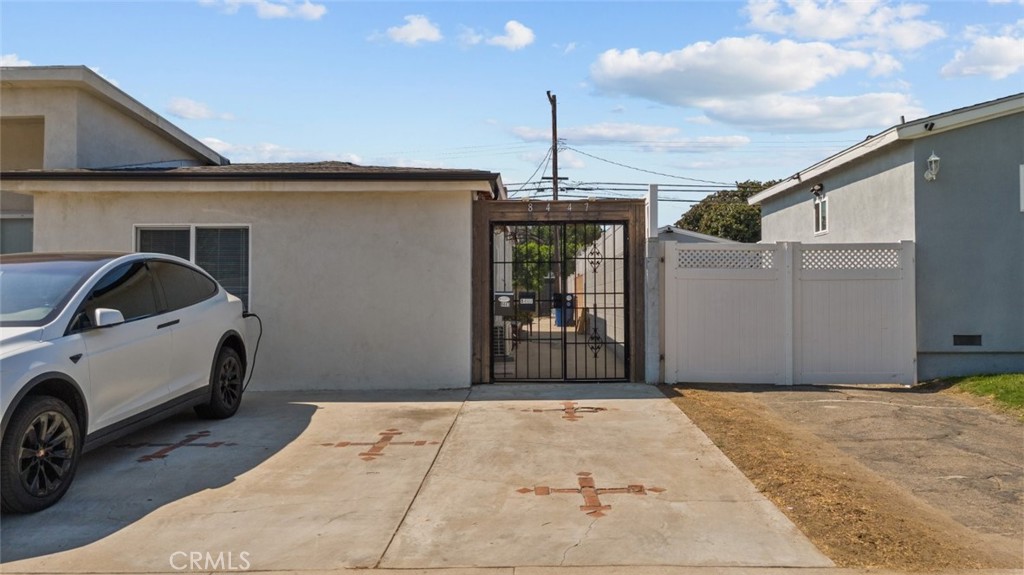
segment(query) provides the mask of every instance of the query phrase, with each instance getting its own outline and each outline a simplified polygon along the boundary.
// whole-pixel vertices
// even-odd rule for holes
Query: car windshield
[[[42,326],[51,321],[61,312],[68,301],[92,273],[106,262],[94,261],[59,260],[55,261],[0,262],[0,326]]]

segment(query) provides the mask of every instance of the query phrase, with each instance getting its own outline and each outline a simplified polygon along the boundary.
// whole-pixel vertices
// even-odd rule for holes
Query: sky
[[[373,165],[476,169],[500,172],[513,197],[544,196],[533,183],[550,174],[551,108],[546,91],[558,97],[559,173],[568,188],[597,188],[587,195],[636,195],[600,183],[659,184],[674,190],[663,194],[659,224],[673,223],[695,199],[739,181],[783,179],[892,125],[1024,91],[1024,0],[946,1],[941,2],[769,0],[743,2],[499,1],[451,2],[351,2],[302,0],[88,1],[62,2],[4,0],[0,5],[0,57],[3,65],[85,65],[235,163],[337,160]]]

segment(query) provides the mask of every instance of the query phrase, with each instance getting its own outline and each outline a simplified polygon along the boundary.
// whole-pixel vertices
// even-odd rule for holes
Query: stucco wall
[[[917,297],[919,332],[919,373],[922,378],[989,371],[1024,371],[1024,216],[1020,204],[1020,167],[1024,162],[1024,113],[917,140],[914,152],[917,224]],[[941,158],[938,180],[929,183],[923,179],[927,159],[933,151]],[[953,346],[953,334],[982,335],[982,346]]]
[[[808,243],[896,242],[915,239],[913,187],[913,146],[908,143],[897,143],[888,153],[874,154],[855,163],[847,169],[829,174],[824,179],[809,180],[788,193],[762,203],[762,242],[798,241]],[[823,184],[828,203],[828,232],[820,234],[814,234],[814,204],[810,188],[819,182]]]
[[[176,193],[41,193],[36,196],[36,245],[38,250],[134,250],[133,226],[139,224],[247,224],[251,226],[251,308],[263,318],[265,329],[252,389],[391,389],[465,387],[471,383],[471,193],[465,192],[400,193]]]
[[[175,161],[198,165],[197,156],[145,127],[141,123],[87,92],[73,88],[24,88],[4,87],[0,93],[0,114],[5,118],[44,118],[43,169],[115,167],[143,163]]]
[[[0,92],[0,116],[7,118],[44,118],[44,141],[43,168],[48,169],[77,168],[78,142],[75,136],[78,121],[77,90],[71,88],[27,89],[4,87]]]
[[[179,162],[183,165],[199,165],[196,156],[166,138],[147,128],[141,123],[88,93],[81,92],[78,99],[78,166],[88,168],[115,167],[168,162]]]

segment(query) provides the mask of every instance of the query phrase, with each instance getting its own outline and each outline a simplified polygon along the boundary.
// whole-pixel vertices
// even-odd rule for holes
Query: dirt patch
[[[726,388],[711,390],[665,386],[662,391],[696,423],[745,475],[804,532],[815,545],[840,567],[872,567],[914,571],[973,568],[1020,568],[1020,560],[991,548],[983,538],[917,498],[908,491],[878,475],[828,442],[777,417],[761,403],[738,391]]]

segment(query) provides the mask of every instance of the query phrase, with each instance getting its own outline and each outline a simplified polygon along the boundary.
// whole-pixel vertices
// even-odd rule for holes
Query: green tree
[[[534,290],[539,292],[542,288],[545,277],[554,272],[556,234],[555,229],[561,226],[545,225],[515,227],[516,234],[519,239],[513,248],[513,272],[514,284],[520,289]],[[562,276],[574,273],[576,263],[575,256],[579,250],[598,239],[603,231],[601,226],[596,224],[570,224],[565,226],[564,237],[560,237],[559,241],[564,244],[564,256],[559,253],[559,258],[562,262]]]
[[[692,206],[674,225],[680,228],[741,242],[754,243],[761,239],[761,217],[759,205],[748,205],[747,199],[759,192],[779,182],[779,180],[765,181],[748,180],[743,182],[737,182],[735,189],[720,190],[711,194]]]

